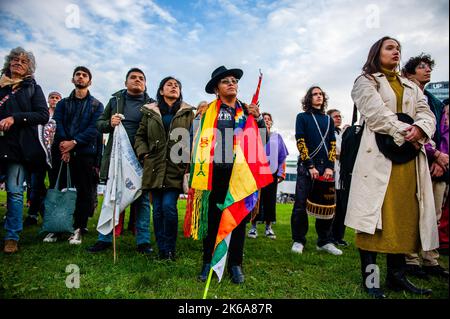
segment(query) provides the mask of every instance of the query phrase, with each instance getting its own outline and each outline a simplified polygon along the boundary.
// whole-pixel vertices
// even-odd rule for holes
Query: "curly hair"
[[[33,76],[34,72],[35,74],[36,66],[35,57],[31,51],[27,51],[25,50],[21,47],[17,47],[13,49],[12,49],[9,54],[5,57],[5,61],[2,71],[1,69],[1,74],[5,74],[6,76],[11,77],[10,67],[13,59],[22,55],[26,56],[28,60],[28,66],[27,75]]]
[[[423,62],[429,65],[430,68],[433,69],[435,65],[435,61],[433,60],[429,54],[421,53],[420,55],[415,57],[411,57],[406,63],[402,69],[402,73],[404,73],[412,75],[416,74],[415,70],[419,64]]]
[[[312,101],[313,97],[312,93],[314,89],[318,89],[322,92],[323,96],[323,102],[320,109],[321,112],[324,113],[327,107],[328,103],[328,97],[326,93],[319,87],[318,86],[314,86],[310,88],[309,88],[306,94],[302,100],[302,106],[304,111],[307,112],[311,111],[313,108]]]

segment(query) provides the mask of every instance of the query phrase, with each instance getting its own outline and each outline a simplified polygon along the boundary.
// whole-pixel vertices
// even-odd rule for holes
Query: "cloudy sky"
[[[403,47],[403,63],[411,56],[426,52],[431,54],[437,63],[431,81],[449,80],[449,0],[377,0],[367,1],[345,0],[182,0],[94,0],[90,1],[60,0],[24,0],[10,1],[0,0],[0,54],[3,58],[12,47],[21,46],[35,54],[37,62],[36,78],[46,94],[55,89],[68,96],[73,87],[69,80],[76,65],[86,65],[93,73],[92,94],[106,104],[111,94],[124,87],[124,78],[128,69],[135,66],[142,68],[146,74],[149,94],[154,97],[160,79],[171,74],[182,81],[185,101],[193,105],[202,100],[212,100],[213,96],[205,94],[204,88],[214,69],[221,65],[231,68],[237,67],[244,70],[244,76],[240,83],[239,96],[243,101],[250,101],[256,86],[259,68],[265,73],[260,98],[262,109],[273,114],[276,129],[282,132],[293,156],[297,155],[294,139],[295,118],[300,109],[300,100],[311,85],[319,85],[329,94],[329,107],[342,109],[345,124],[350,121],[353,104],[350,97],[352,85],[366,59],[370,46],[385,34],[399,39]]]

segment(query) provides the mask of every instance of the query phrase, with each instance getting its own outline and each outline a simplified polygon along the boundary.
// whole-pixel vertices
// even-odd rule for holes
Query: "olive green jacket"
[[[127,90],[123,89],[113,94],[111,98],[106,106],[102,115],[98,119],[96,124],[99,132],[105,134],[110,134],[107,144],[105,147],[102,158],[100,172],[100,183],[106,183],[108,177],[110,160],[112,148],[112,144],[113,140],[112,136],[114,129],[111,125],[111,116],[117,113],[123,114],[125,105],[125,94]],[[145,104],[154,102],[154,100],[145,93]]]
[[[141,109],[143,117],[136,135],[134,146],[139,159],[143,161],[144,172],[143,176],[142,185],[142,190],[161,189],[182,189],[182,185],[183,177],[190,159],[190,143],[189,132],[194,116],[193,107],[183,102],[178,112],[173,117],[167,136],[162,120],[162,116],[156,103],[144,105]]]

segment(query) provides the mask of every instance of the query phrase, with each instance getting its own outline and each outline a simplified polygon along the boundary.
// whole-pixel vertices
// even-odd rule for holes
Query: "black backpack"
[[[352,125],[345,130],[342,136],[341,150],[340,155],[340,178],[339,182],[341,191],[341,196],[343,210],[344,212],[347,210],[347,206],[353,170],[356,159],[360,145],[364,127],[364,123],[361,125],[355,124],[357,120],[357,110],[356,105],[354,105],[352,121]]]

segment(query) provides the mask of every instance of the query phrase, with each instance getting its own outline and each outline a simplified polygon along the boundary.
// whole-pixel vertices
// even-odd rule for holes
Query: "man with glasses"
[[[335,245],[340,246],[348,246],[348,243],[344,240],[345,228],[344,222],[345,218],[345,211],[342,206],[340,183],[339,178],[340,180],[340,165],[339,161],[343,130],[341,129],[342,119],[341,112],[336,109],[331,109],[327,111],[327,115],[330,116],[334,123],[334,131],[336,139],[336,159],[334,168],[335,172],[334,179],[335,177],[336,199],[336,209],[331,231],[333,240]]]
[[[433,188],[436,210],[436,215],[438,223],[441,218],[445,192],[448,187],[449,179],[448,170],[449,166],[448,143],[448,136],[444,134],[446,118],[443,110],[444,104],[424,87],[431,81],[431,73],[436,62],[428,54],[422,54],[415,57],[411,57],[402,69],[403,75],[418,85],[421,90],[423,91],[429,105],[436,118],[436,132],[433,138],[433,142],[425,145],[425,147],[430,167],[430,171],[433,182]],[[407,255],[407,270],[409,274],[422,278],[427,278],[428,275],[442,277],[448,280],[449,272],[442,267],[438,263],[439,254],[436,250],[431,251],[421,251],[423,268],[420,267],[420,259],[418,254]]]
[[[30,204],[27,217],[24,222],[24,226],[36,225],[38,221],[38,213],[43,214],[43,201],[46,195],[45,178],[52,165],[51,160],[51,145],[52,145],[56,129],[56,123],[53,117],[54,112],[56,108],[56,104],[63,98],[59,92],[51,92],[48,96],[48,108],[50,117],[48,123],[44,125],[39,125],[38,128],[39,138],[41,143],[45,149],[47,157],[47,164],[41,167],[31,174],[30,181],[31,179],[30,192]]]

